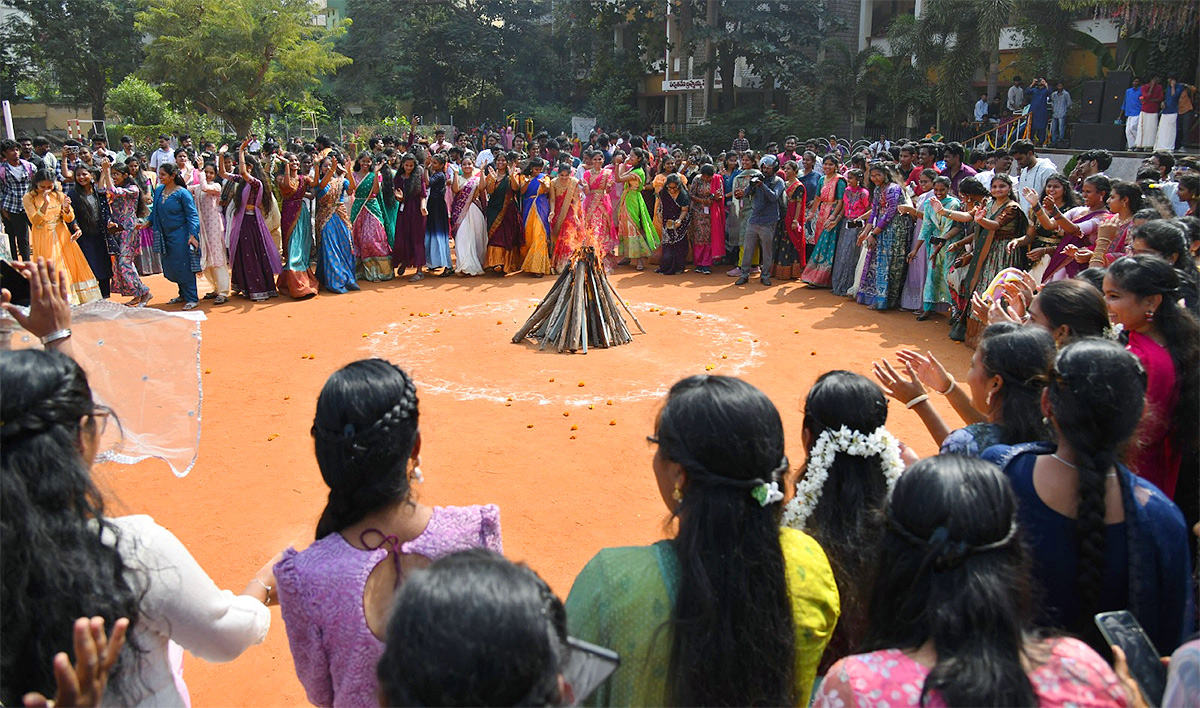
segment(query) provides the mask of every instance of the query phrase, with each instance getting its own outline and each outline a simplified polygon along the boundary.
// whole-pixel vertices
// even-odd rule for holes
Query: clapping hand
[[[973,220],[977,221],[982,218],[986,215],[986,208],[982,205],[978,205],[972,212],[972,216]]]
[[[914,373],[922,384],[938,392],[943,392],[950,388],[953,379],[938,359],[928,350],[924,355],[915,350],[902,350],[897,353],[898,360],[910,371]]]
[[[1053,214],[1059,210],[1053,199],[1048,195],[1042,199],[1042,208],[1049,214]]]
[[[111,637],[106,636],[103,617],[80,617],[74,624],[74,647],[76,662],[73,667],[67,652],[60,652],[53,657],[53,666],[56,682],[56,692],[53,700],[47,699],[42,693],[28,693],[22,698],[25,708],[80,708],[100,706],[110,673],[117,662],[124,644],[129,622],[127,618],[118,619],[114,624]]]
[[[905,404],[924,394],[925,390],[917,375],[911,366],[905,364],[907,378],[903,377],[894,369],[890,363],[885,360],[873,363],[874,375],[880,383],[887,395]]]
[[[36,262],[16,262],[12,264],[30,283],[30,304],[28,314],[24,314],[21,309],[11,303],[11,294],[7,289],[0,291],[0,307],[17,321],[19,325],[31,334],[40,338],[56,331],[70,327],[71,315],[69,300],[69,278],[66,270],[57,270],[53,262],[39,257]]]

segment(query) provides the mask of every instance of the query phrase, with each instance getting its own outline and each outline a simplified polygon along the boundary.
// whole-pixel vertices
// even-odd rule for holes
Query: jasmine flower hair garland
[[[882,469],[889,493],[905,469],[900,452],[900,442],[881,425],[869,435],[858,431],[854,431],[843,425],[838,430],[826,429],[819,434],[810,454],[805,475],[797,484],[794,497],[785,506],[782,517],[782,524],[802,531],[818,504],[831,467],[836,455],[840,453],[861,457],[880,456]]]

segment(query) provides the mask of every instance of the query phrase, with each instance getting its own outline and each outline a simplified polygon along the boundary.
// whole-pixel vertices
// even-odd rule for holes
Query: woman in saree
[[[529,160],[529,175],[518,177],[521,197],[521,214],[524,227],[523,236],[525,248],[521,269],[537,278],[553,272],[553,266],[550,259],[553,248],[550,242],[550,221],[549,180],[542,172],[545,166],[544,161],[537,156]]]
[[[827,556],[811,535],[781,525],[781,476],[788,470],[783,426],[777,409],[762,392],[740,379],[720,376],[693,376],[674,384],[655,423],[653,471],[667,512],[678,522],[675,537],[647,546],[602,549],[577,575],[565,605],[573,637],[613,648],[622,655],[621,667],[587,700],[591,706],[652,705],[807,705],[821,657],[837,623],[840,609],[835,580]]]
[[[1088,256],[1095,245],[1095,239],[1101,223],[1109,214],[1106,203],[1111,189],[1109,180],[1105,175],[1095,174],[1085,179],[1081,187],[1083,205],[1075,204],[1074,193],[1069,186],[1062,186],[1061,175],[1049,178],[1041,200],[1031,204],[1031,224],[1024,245],[1033,245],[1028,254],[1029,261],[1037,264],[1030,272],[1038,282],[1044,283],[1073,278],[1087,266],[1075,258],[1081,250]],[[1037,194],[1025,194],[1023,189],[1023,196],[1037,200]]]
[[[610,174],[609,197],[609,207],[612,219],[612,237],[614,245],[613,255],[619,253],[620,243],[618,229],[620,206],[624,191],[624,184],[616,181],[616,176],[627,155],[621,150],[614,150],[611,160],[611,164],[603,168]],[[603,160],[603,151],[598,151],[601,155]]]
[[[114,259],[112,291],[133,298],[125,304],[136,307],[144,307],[152,297],[149,288],[142,282],[135,263],[138,252],[142,248],[139,221],[148,215],[148,209],[136,176],[140,170],[134,165],[118,163],[111,168],[107,177],[106,194],[109,201],[112,218],[119,225],[118,242],[118,252]]]
[[[1111,192],[1107,202],[1111,215],[1103,220],[1098,228],[1095,248],[1091,252],[1087,249],[1078,249],[1075,255],[1077,261],[1089,263],[1093,267],[1105,267],[1126,254],[1130,241],[1130,233],[1134,214],[1143,207],[1143,195],[1140,188],[1136,183],[1114,179],[1111,183]]]
[[[1022,188],[1020,196],[1028,206],[1028,222],[1026,232],[1023,238],[1010,242],[1010,248],[1019,245],[1027,247],[1027,255],[1030,264],[1025,268],[1037,283],[1042,282],[1050,258],[1064,238],[1063,230],[1054,223],[1053,215],[1056,211],[1065,212],[1078,206],[1078,199],[1066,176],[1056,172],[1048,177],[1040,195],[1030,187]],[[1039,217],[1038,212],[1043,209],[1048,209],[1045,225]]]
[[[658,212],[658,220],[663,224],[662,247],[660,266],[654,271],[668,276],[685,272],[688,247],[688,232],[691,212],[689,195],[683,187],[682,176],[674,173],[664,177],[664,185],[656,197],[656,208]]]
[[[487,246],[487,227],[484,212],[486,200],[480,173],[474,167],[474,155],[468,152],[464,156],[462,163],[462,173],[450,184],[454,197],[450,210],[451,231],[454,235],[457,272],[461,275],[470,276],[480,275],[484,273],[483,263]]]
[[[583,227],[581,182],[571,175],[572,170],[570,161],[564,161],[559,164],[556,177],[551,181],[549,194],[552,207],[550,216],[552,241],[555,245],[552,257],[552,263],[556,269],[561,269],[568,263],[574,251],[585,243]]]
[[[488,223],[486,268],[500,274],[515,272],[521,269],[521,254],[524,242],[519,215],[519,189],[516,177],[516,164],[518,157],[515,151],[507,153],[496,153],[494,162],[486,167],[484,186],[487,197],[486,219]]]
[[[714,174],[709,178],[710,184],[709,191],[713,200],[710,205],[709,214],[711,225],[711,249],[712,265],[717,265],[723,261],[726,251],[727,208],[729,203],[725,190],[725,177],[717,171],[714,163]],[[705,271],[711,273],[711,266]]]
[[[356,278],[373,282],[389,281],[394,277],[390,262],[390,251],[379,192],[382,185],[379,170],[382,163],[378,161],[371,162],[368,154],[370,169],[359,181],[355,172],[351,172],[348,178],[355,197],[350,214],[352,238],[356,260]]]
[[[616,229],[612,209],[610,193],[615,183],[611,170],[605,169],[603,152],[596,150],[585,153],[590,167],[584,171],[581,187],[583,191],[583,227],[585,232],[595,243],[598,257],[608,268],[617,248]]]
[[[349,171],[348,166],[339,164],[336,156],[328,156],[327,149],[318,156],[317,169],[315,231],[317,235],[318,253],[316,276],[320,285],[331,292],[340,293],[361,290],[355,279],[355,265],[350,223],[344,199],[350,183],[343,175]]]
[[[921,237],[923,227],[925,207],[929,199],[933,198],[933,184],[938,174],[934,169],[926,169],[921,172],[918,179],[919,192],[914,191],[913,204],[901,204],[898,208],[898,212],[911,218],[912,222],[911,236],[907,248],[906,260],[907,264],[906,273],[900,296],[899,309],[920,313],[924,311],[924,292],[928,263],[925,241]]]
[[[831,287],[843,210],[843,197],[847,181],[839,174],[840,158],[835,152],[824,157],[822,164],[824,175],[816,200],[816,216],[814,230],[818,235],[817,243],[801,277],[802,281],[814,287]]]
[[[229,246],[232,288],[253,301],[262,301],[278,295],[275,283],[276,277],[282,269],[278,251],[267,227],[265,216],[273,199],[273,193],[257,160],[246,155],[249,137],[239,147],[239,174],[243,183],[236,198],[238,207],[233,217]]]
[[[871,203],[869,190],[865,187],[866,177],[862,169],[852,168],[845,173],[847,185],[842,197],[843,209],[843,219],[835,253],[832,275],[831,291],[834,295],[853,298],[856,294],[861,247],[858,243],[858,237],[865,225],[865,219],[869,214]]]
[[[636,270],[644,271],[644,260],[649,257],[658,245],[658,234],[641,193],[646,183],[646,165],[649,158],[647,152],[641,148],[634,148],[626,161],[619,166],[614,179],[625,187],[618,208],[617,220],[618,236],[620,240],[619,253],[622,259],[636,260]]]
[[[449,242],[451,232],[447,199],[447,183],[446,158],[442,153],[430,157],[428,161],[426,212],[426,227],[424,245],[426,264],[426,272],[431,273],[440,267],[439,277],[449,277],[453,272]]]
[[[663,225],[659,218],[660,211],[657,207],[655,201],[665,186],[667,178],[672,174],[677,174],[678,163],[674,157],[669,153],[662,156],[658,165],[658,171],[650,185],[654,198],[647,202],[648,207],[655,216],[654,224],[658,233],[663,233]],[[680,174],[682,186],[686,191],[688,181],[686,175]]]
[[[893,162],[872,163],[869,176],[876,187],[869,225],[858,238],[869,248],[856,296],[857,302],[878,311],[897,307],[904,281],[904,270],[908,248],[908,238],[912,225],[911,217],[898,214],[898,206],[907,201],[902,180]]]
[[[44,169],[38,169],[31,177],[28,190],[22,197],[23,206],[30,223],[30,240],[31,254],[34,259],[41,258],[54,263],[60,273],[66,273],[69,284],[69,299],[73,306],[101,299],[101,294],[97,280],[77,242],[82,233],[78,226],[74,224],[75,218],[70,202],[60,188],[52,173]]]
[[[300,160],[294,153],[286,153],[285,158],[285,170],[276,178],[281,197],[281,232],[284,260],[283,268],[277,279],[277,289],[296,299],[317,295],[319,284],[312,267],[314,244],[311,212],[306,197],[311,182],[306,171],[302,170]]]
[[[711,164],[704,164],[693,180],[688,191],[691,203],[689,214],[691,223],[689,236],[693,247],[693,258],[696,272],[702,274],[711,274],[711,268],[717,254],[723,255],[723,238],[720,246],[720,251],[717,250],[716,233],[716,225],[713,216],[717,204],[723,205],[723,194],[720,190],[721,180],[715,178],[715,167]]]
[[[972,295],[984,293],[998,273],[1008,267],[1023,269],[1027,261],[1025,247],[1008,248],[1008,242],[1022,237],[1026,230],[1027,219],[1013,198],[1011,177],[1003,173],[992,176],[990,188],[991,198],[970,212],[950,211],[949,215],[954,220],[977,225],[972,242],[966,246],[968,252],[959,257],[955,266],[968,268],[955,298],[958,317],[951,323],[950,338],[956,341],[964,341],[973,349],[986,324],[974,315],[971,305]]]
[[[798,178],[799,166],[793,159],[784,163],[783,176],[785,181],[783,214],[776,226],[773,242],[773,262],[770,275],[781,280],[794,280],[801,276],[806,266],[804,226],[806,217],[807,194],[804,185]]]
[[[199,182],[189,187],[200,218],[201,252],[201,267],[212,289],[204,298],[215,298],[215,304],[225,304],[229,299],[231,287],[229,263],[223,210],[220,201],[223,185],[214,164],[209,163],[199,173]]]
[[[923,242],[922,255],[926,260],[925,277],[922,298],[922,309],[916,320],[925,321],[935,312],[945,312],[949,310],[951,299],[951,292],[949,284],[949,266],[953,259],[947,248],[949,244],[957,240],[962,228],[959,224],[947,216],[947,211],[962,209],[962,203],[950,194],[951,182],[949,177],[939,176],[932,181],[931,192],[932,196],[924,201],[921,231],[917,237]]]
[[[396,270],[398,276],[402,276],[406,269],[413,266],[416,270],[409,282],[418,282],[424,278],[422,270],[426,264],[425,249],[426,218],[428,213],[427,204],[427,192],[424,172],[419,166],[415,155],[407,153],[401,158],[400,167],[393,180],[394,195],[399,203],[399,213],[397,218],[391,260],[391,264]]]
[[[174,163],[163,163],[158,170],[159,185],[154,189],[151,213],[151,225],[154,232],[154,248],[160,254],[165,276],[168,280],[177,284],[179,295],[169,300],[168,304],[182,303],[184,311],[197,308],[199,299],[195,275],[201,271],[201,240],[199,214],[191,195],[183,181],[183,175]]]

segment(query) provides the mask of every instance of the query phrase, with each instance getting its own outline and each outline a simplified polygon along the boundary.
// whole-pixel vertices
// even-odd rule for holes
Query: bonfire
[[[608,279],[594,247],[586,246],[575,250],[551,289],[511,340],[518,344],[527,337],[539,342],[542,350],[552,346],[559,352],[569,351],[586,353],[589,347],[604,348],[631,343],[632,337],[622,314],[622,309],[631,318],[639,331],[644,334],[641,324],[617,294]]]

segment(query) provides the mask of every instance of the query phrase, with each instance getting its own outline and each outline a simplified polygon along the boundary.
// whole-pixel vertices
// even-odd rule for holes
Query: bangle
[[[64,328],[52,332],[40,338],[42,345],[45,346],[57,341],[70,337],[72,332],[69,328]]]
[[[939,395],[946,396],[950,394],[956,387],[957,383],[952,377],[950,385],[943,391],[938,391]]]
[[[270,600],[271,593],[273,588],[255,577],[250,581],[258,584],[265,589],[267,593],[266,598],[266,602],[263,604],[268,604]]]
[[[928,394],[923,394],[916,397],[910,401],[905,404],[906,409],[911,409],[917,405],[921,403],[926,402],[929,398]]]

